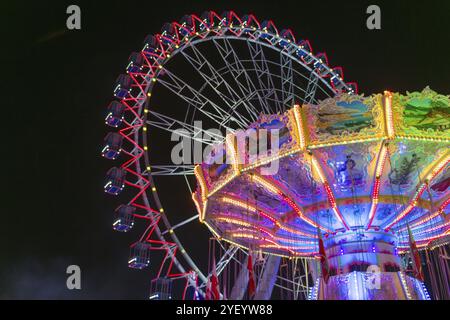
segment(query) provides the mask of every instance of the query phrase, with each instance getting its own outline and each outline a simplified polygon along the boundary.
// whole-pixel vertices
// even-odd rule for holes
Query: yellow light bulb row
[[[209,197],[213,195],[219,191],[232,180],[238,176],[234,173],[233,173],[219,184],[212,190],[209,192],[207,196]]]
[[[251,233],[254,237],[261,238],[260,233],[261,232],[268,235],[274,240],[281,241],[289,243],[305,245],[315,245],[317,241],[307,241],[298,239],[288,238],[280,236],[278,236],[274,234],[268,230],[262,228],[259,230],[254,230],[254,228],[252,228],[245,233],[243,234],[247,234]],[[231,236],[235,235],[235,233],[230,233]],[[241,233],[238,234],[242,234],[242,231]]]
[[[228,153],[231,157],[232,165],[234,172],[236,176],[240,174],[239,161],[237,150],[235,143],[235,136],[232,134],[228,134],[226,137],[226,141],[227,151]]]
[[[252,174],[251,176],[254,181],[261,185],[266,189],[272,193],[278,195],[281,193],[280,189],[276,186],[260,176],[256,174]]]
[[[194,202],[196,208],[199,215],[200,222],[201,221],[202,221],[204,217],[203,216],[203,210],[201,205],[197,199],[197,193],[195,192],[193,193],[192,194],[192,199]]]
[[[397,138],[401,138],[406,140],[423,141],[443,142],[449,143],[450,141],[450,139],[442,137],[434,136],[435,137],[421,136],[413,135],[397,134],[396,136]]]
[[[327,140],[327,142],[313,142],[309,145],[309,149],[316,149],[338,145],[345,145],[363,142],[367,142],[376,141],[384,139],[383,135],[376,135],[374,136],[357,138],[355,139],[340,139],[332,141]]]
[[[301,149],[297,147],[290,150],[284,151],[274,156],[271,156],[264,159],[260,159],[249,165],[240,170],[241,172],[245,172],[269,163],[280,159],[299,152],[301,151]]]
[[[222,240],[221,236],[220,236],[214,228],[212,228],[212,227],[206,220],[202,223],[204,223],[217,239]]]
[[[389,139],[393,139],[395,135],[394,128],[393,120],[392,101],[392,93],[388,91],[384,91],[384,110],[385,124],[386,134],[388,138]]]
[[[234,238],[252,239],[253,240],[263,240],[264,238],[250,233],[238,232],[233,232],[235,233],[230,233],[229,235]]]
[[[381,178],[387,157],[388,151],[388,145],[383,142],[381,143],[380,150],[377,165],[375,171],[375,179],[373,187],[372,195],[372,199],[371,206],[369,212],[369,218],[367,228],[368,229],[370,228],[373,221],[379,200],[379,191],[381,180]]]
[[[432,167],[425,179],[426,182],[430,182],[446,165],[450,162],[450,151],[447,151],[438,162],[438,164]]]
[[[237,199],[232,198],[225,196],[223,197],[221,197],[221,201],[225,203],[234,205],[243,209],[253,211],[251,212],[256,212],[257,210],[255,206],[244,201]]]
[[[240,219],[228,217],[224,217],[221,216],[213,218],[218,221],[235,224],[238,225],[247,227],[251,227],[252,225],[252,224],[246,221]]]
[[[326,180],[326,179],[320,165],[317,160],[313,155],[310,155],[310,159],[312,164],[313,169],[319,179],[319,181],[323,184],[325,184]]]
[[[203,173],[203,171],[200,165],[196,165],[194,169],[194,174],[196,178],[199,183],[200,187],[202,201],[205,202],[208,196],[208,189]]]
[[[295,105],[293,109],[294,116],[296,125],[296,131],[299,138],[299,147],[303,152],[306,148],[307,144],[307,140],[306,139],[307,133],[305,124],[303,111],[299,105]]]

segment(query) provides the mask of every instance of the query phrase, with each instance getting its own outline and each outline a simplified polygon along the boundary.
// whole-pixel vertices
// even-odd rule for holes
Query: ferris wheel
[[[163,258],[152,284],[151,298],[171,298],[171,282],[178,279],[186,281],[186,287],[194,287],[200,296],[204,296],[208,280],[213,272],[219,275],[233,263],[245,268],[247,249],[217,240],[220,255],[214,270],[203,270],[178,235],[180,230],[191,228],[192,224],[198,223],[198,215],[191,211],[175,213],[165,209],[158,183],[169,177],[186,186],[185,191],[189,198],[195,185],[194,164],[174,164],[169,161],[172,150],[171,134],[183,132],[186,137],[203,146],[223,142],[223,137],[205,128],[233,131],[246,128],[263,114],[281,114],[296,104],[314,103],[341,93],[357,94],[356,83],[345,82],[342,67],[330,67],[326,53],[314,53],[309,40],[296,38],[290,29],[278,29],[271,20],[259,21],[253,14],[239,16],[231,10],[220,14],[210,11],[200,15],[186,15],[178,22],[166,23],[159,34],[146,36],[142,50],[131,53],[125,72],[118,77],[114,89],[115,99],[109,105],[105,121],[108,126],[118,129],[107,134],[102,155],[106,158],[120,162],[108,171],[104,191],[119,196],[123,203],[115,210],[114,230],[129,232],[135,225],[146,226],[138,241],[131,245],[128,265],[132,268],[142,269],[149,266],[153,251],[163,251]],[[270,268],[270,255],[262,253],[258,260],[266,268]],[[307,261],[296,260],[308,283]],[[294,281],[297,269],[288,267],[290,276],[284,275],[286,281]],[[309,284],[297,285],[296,294],[308,291]],[[243,293],[235,289],[235,297],[242,297]],[[201,121],[203,128],[197,126],[195,121]],[[173,195],[182,198],[186,195]],[[281,270],[278,276],[283,277]]]

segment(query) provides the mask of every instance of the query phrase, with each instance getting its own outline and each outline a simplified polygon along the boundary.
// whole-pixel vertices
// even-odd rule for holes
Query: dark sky
[[[360,91],[369,94],[381,92],[386,89],[402,92],[420,90],[427,85],[440,93],[449,94],[450,1],[440,1],[229,1],[80,1],[17,1],[0,4],[1,63],[2,69],[3,169],[7,178],[3,183],[0,242],[0,298],[55,298],[74,299],[83,298],[142,299],[147,297],[151,271],[138,272],[127,268],[128,244],[138,237],[137,233],[122,235],[111,230],[112,213],[118,202],[102,192],[105,171],[112,165],[99,156],[102,140],[108,129],[103,124],[104,110],[112,98],[112,88],[117,75],[123,71],[130,53],[141,48],[143,39],[148,33],[158,33],[164,22],[177,20],[187,13],[201,14],[204,10],[213,9],[220,13],[227,9],[234,9],[238,14],[253,13],[261,20],[272,19],[279,28],[291,28],[299,38],[310,39],[315,51],[327,51],[331,65],[343,65],[346,79],[358,82]],[[72,263],[82,268],[82,291],[68,291],[65,286],[65,268]],[[82,9],[82,31],[66,31],[66,6],[77,3]],[[366,28],[366,9],[369,4],[379,4],[382,11],[382,30],[370,31]],[[172,194],[180,213],[191,207],[187,194]],[[194,255],[207,260],[207,243],[203,240],[197,247],[191,240],[191,249]],[[203,230],[202,226],[195,225],[192,230]]]

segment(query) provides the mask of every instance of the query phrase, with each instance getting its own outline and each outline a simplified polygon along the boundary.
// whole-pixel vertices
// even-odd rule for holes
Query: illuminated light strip
[[[296,254],[294,253],[296,252],[291,249],[287,249],[289,248],[282,246],[275,243],[271,245],[260,245],[260,247],[265,248],[276,248],[281,250],[285,250],[289,252],[292,255]]]
[[[450,151],[448,151],[443,153],[442,157],[434,163],[432,163],[422,172],[426,172],[425,177],[420,176],[421,180],[424,180],[428,183],[450,162]]]
[[[247,247],[243,245],[229,239],[224,238],[220,238],[220,240],[221,240],[243,249],[249,250],[250,248]],[[263,251],[264,253],[271,254],[271,255],[286,258],[290,258],[290,256],[283,254],[276,253]],[[303,255],[305,259],[308,259],[315,260],[316,258],[310,255],[313,254],[317,254],[317,252],[314,252],[310,254],[305,254]],[[297,255],[295,252],[292,254]]]
[[[253,212],[257,212],[257,210],[255,206],[243,200],[229,197],[225,196],[224,196],[219,199],[225,203],[230,204],[239,207],[246,210],[250,210]]]
[[[315,173],[316,173],[319,180],[322,184],[325,184],[326,182],[326,180],[322,171],[322,169],[316,158],[312,155],[310,155],[310,159]]]
[[[232,174],[215,187],[214,189],[209,192],[208,197],[212,196],[213,195],[219,191],[232,180],[237,176],[234,174]]]
[[[435,137],[419,136],[406,134],[402,135],[400,134],[396,134],[396,137],[408,140],[423,141],[445,142],[450,142],[450,139],[446,138],[439,137]]]
[[[309,245],[314,244],[314,245],[318,242],[314,241],[310,241],[299,239],[289,238],[275,235],[275,234],[264,228],[258,227],[257,228],[253,227],[248,230],[248,232],[242,232],[242,230],[239,234],[243,233],[246,234],[253,233],[253,235],[258,232],[258,238],[262,238],[259,236],[259,232],[262,232],[270,236],[270,238],[275,240],[280,241],[297,244],[302,245]],[[236,233],[234,232],[227,233],[232,236]]]
[[[310,154],[310,159],[314,170],[312,171],[316,172],[319,179],[321,183],[322,183],[327,195],[328,200],[331,207],[338,219],[347,230],[349,230],[349,228],[345,221],[336,204],[336,201],[332,191],[327,180],[326,179],[321,166],[314,155]]]
[[[385,164],[388,152],[388,146],[383,142],[381,146],[379,154],[376,168],[375,173],[375,179],[372,194],[372,199],[371,206],[369,212],[369,221],[366,230],[367,230],[371,227],[375,214],[379,200],[379,192],[380,188],[381,178]]]
[[[430,296],[427,289],[426,288],[425,284],[424,283],[419,281],[416,278],[416,283],[420,286],[422,293],[423,298],[424,296],[424,300],[431,300]]]
[[[196,178],[200,185],[201,197],[203,202],[205,202],[208,196],[208,189],[203,173],[203,169],[202,171],[201,165],[196,165],[194,169],[194,174]]]
[[[432,241],[442,237],[450,233],[450,228],[448,228],[445,230],[440,234],[435,236],[423,238],[420,239],[416,239],[416,242]],[[405,243],[409,243],[407,242],[401,242],[402,244]]]
[[[414,237],[429,233],[433,232],[434,231],[445,227],[450,225],[450,222],[447,222],[428,229],[425,229],[420,231],[414,232]],[[430,239],[426,238],[423,238],[425,239],[417,239],[418,242],[423,241],[427,241]],[[403,238],[408,238],[408,236],[406,236],[403,235],[399,238],[405,239]],[[402,241],[404,242],[400,242],[403,244],[410,243],[408,242]],[[430,237],[428,238],[432,238],[434,237]],[[450,230],[450,229],[446,229],[449,230]]]
[[[404,272],[399,271],[398,273],[400,278],[403,290],[405,293],[407,300],[411,300],[412,298],[407,285],[405,277],[403,273]]]
[[[296,239],[282,237],[278,236],[273,236],[274,239],[278,241],[294,244],[303,245],[307,245],[316,244],[316,241],[294,240]],[[303,247],[301,248],[305,248],[307,247]],[[312,247],[315,248],[315,247],[316,246]]]
[[[234,238],[254,239],[252,240],[264,240],[265,238],[251,233],[241,232],[233,232],[235,233],[230,233],[226,235],[233,237]]]
[[[195,192],[193,193],[192,194],[192,200],[193,200],[196,207],[197,211],[199,214],[199,216],[202,216],[203,215],[202,205],[199,202],[197,198],[197,193]],[[203,217],[201,217],[200,221],[201,220],[203,220]]]
[[[279,248],[283,248],[287,250],[295,250],[302,249],[309,250],[317,248],[314,246],[306,247],[288,246],[277,244],[269,244],[267,245],[261,245],[261,247],[268,248],[272,248],[276,247]],[[309,255],[313,253],[311,253],[304,253]]]
[[[373,136],[367,137],[363,137],[351,139],[337,139],[333,140],[331,139],[327,139],[327,142],[311,142],[309,146],[307,147],[310,149],[316,149],[320,148],[333,146],[338,145],[344,145],[358,143],[364,142],[368,142],[384,140],[385,138],[383,134],[378,134]]]
[[[287,113],[290,123],[292,123],[292,130],[295,137],[296,142],[297,140],[297,144],[299,147],[299,149],[301,149],[300,144],[300,135],[299,130],[295,116],[294,111],[294,107],[287,112]]]
[[[308,136],[305,125],[305,121],[304,117],[303,110],[299,105],[295,105],[293,109],[293,112],[295,120],[296,126],[296,130],[299,140],[299,147],[303,152],[306,148],[308,140]]]
[[[253,228],[248,230],[247,231],[247,232],[240,231],[232,232],[226,234],[234,238],[249,238],[257,240],[266,240],[266,237],[262,237],[259,233],[260,232],[267,234],[270,238],[274,240],[286,242],[294,244],[303,245],[307,245],[316,244],[316,242],[314,241],[297,240],[290,238],[286,238],[274,235],[269,231],[262,228],[258,228],[258,231]],[[315,245],[314,247],[299,247],[299,249],[315,249]]]
[[[252,174],[251,177],[251,178],[259,184],[261,184],[264,188],[277,195],[279,195],[281,192],[279,188],[272,183],[266,179],[263,178],[256,174]]]
[[[292,253],[293,255],[293,251],[292,249],[288,249],[287,247],[282,246],[275,242],[271,240],[267,240],[267,242],[271,243],[274,246],[278,248],[286,250]],[[263,245],[266,246],[268,245]]]
[[[385,228],[387,232],[394,225],[402,219],[412,211],[416,206],[418,200],[426,189],[427,185],[450,161],[450,152],[448,151],[436,161],[429,165],[426,171],[427,173],[425,176],[425,182],[424,182],[418,186],[417,190],[408,205],[402,213],[396,217],[394,221],[389,224],[386,228]]]
[[[264,159],[260,159],[247,166],[240,170],[243,172],[251,170],[258,167],[269,163],[275,161],[293,154],[295,154],[301,151],[300,148],[293,148],[293,149],[282,152],[274,156],[268,156],[270,157]]]
[[[434,236],[425,238],[417,239],[416,238],[416,243],[420,242],[421,244],[416,245],[422,247],[423,247],[428,245],[429,243],[430,242],[443,237],[449,234],[450,234],[450,228],[449,228],[439,235]],[[407,241],[402,241],[404,242],[399,242],[399,244],[403,244],[407,245],[410,243]],[[422,242],[426,242],[427,243],[422,243]]]
[[[310,237],[313,238],[317,238],[317,235],[311,234],[298,230],[292,228],[284,225],[277,221],[276,223],[277,227],[287,232],[289,232],[293,234]]]
[[[392,93],[388,91],[384,91],[383,103],[384,111],[385,129],[387,138],[389,139],[393,139],[395,135],[393,120],[392,101]]]
[[[276,219],[270,215],[260,210],[259,213],[261,215],[269,220],[273,223],[275,224],[277,223],[277,219]]]
[[[315,228],[319,228],[325,231],[325,232],[329,232],[331,231],[317,224],[313,221],[304,215],[300,208],[297,205],[292,199],[288,197],[283,194],[282,196],[284,201],[287,202],[290,207],[296,212],[299,217],[309,224],[315,227]]]
[[[353,279],[354,287],[356,295],[355,301],[356,300],[360,300],[360,296],[358,283],[358,279],[357,275],[358,275],[356,271],[354,271],[353,274]]]
[[[213,234],[216,238],[222,240],[222,238],[212,226],[206,221],[203,222]]]
[[[445,223],[444,223],[440,225],[427,229],[422,230],[414,233],[414,236],[418,236],[423,234],[426,233],[432,232],[439,229],[443,228],[450,225],[450,221]]]
[[[313,234],[294,229],[284,225],[270,214],[260,209],[256,210],[256,206],[250,205],[246,202],[242,200],[224,196],[221,199],[223,202],[234,205],[247,210],[251,209],[254,212],[258,211],[258,213],[272,221],[279,228],[288,232],[298,235],[314,238],[318,237],[317,236]]]
[[[318,295],[320,283],[320,278],[319,276],[316,280],[315,284],[314,286],[310,288],[310,293],[308,297],[308,300],[318,300]]]
[[[235,224],[242,226],[249,227],[253,226],[252,225],[252,224],[246,221],[236,218],[226,217],[221,216],[217,217],[214,217],[214,220],[217,220],[223,222]]]
[[[336,204],[336,202],[334,196],[330,187],[328,184],[328,182],[327,181],[324,185],[324,187],[326,191],[328,199],[332,208],[332,209],[340,222],[342,223],[347,230],[349,230],[349,228],[345,221]]]
[[[240,174],[240,170],[239,166],[237,149],[235,143],[235,136],[232,134],[228,134],[226,137],[226,144],[228,153],[231,157],[231,163],[234,170],[235,177],[236,176]]]
[[[271,192],[281,197],[284,201],[288,203],[291,208],[296,212],[299,217],[309,224],[315,227],[316,228],[320,228],[326,232],[330,232],[331,231],[317,224],[306,216],[292,199],[284,194],[280,189],[280,188],[273,183],[266,179],[256,174],[253,174],[252,177],[256,182],[260,184]]]
[[[437,211],[436,211],[431,215],[427,216],[416,222],[410,225],[412,226],[409,227],[413,228],[421,225],[435,218],[443,213],[445,208],[449,203],[450,205],[450,198],[447,198],[441,205]],[[397,231],[400,232],[407,229],[407,226],[404,226]]]
[[[276,248],[278,249],[287,251],[291,253],[291,255],[302,256],[308,256],[310,257],[317,254],[317,252],[301,252],[295,251],[289,247],[287,246],[282,246],[275,243],[271,245],[260,245],[261,248]],[[297,249],[299,248],[295,248],[293,249]],[[269,240],[268,242],[270,242]]]

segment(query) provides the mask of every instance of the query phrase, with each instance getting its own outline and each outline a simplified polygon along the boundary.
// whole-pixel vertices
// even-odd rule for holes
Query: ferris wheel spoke
[[[311,104],[312,103],[317,103],[316,99],[315,98],[316,91],[318,84],[318,76],[315,72],[311,72],[309,77],[304,99],[303,98],[303,103]]]
[[[224,128],[231,132],[235,131],[222,120],[227,117],[229,113],[209,99],[199,91],[195,89],[167,69],[163,69],[168,78],[158,78],[159,83],[175,94],[188,103],[191,107],[205,115],[219,125],[219,127]],[[242,129],[245,124],[235,121]]]
[[[277,94],[268,64],[262,47],[258,42],[247,41],[247,45],[250,53],[251,59],[255,69],[260,87],[263,88],[266,93],[264,97],[266,100],[271,97],[271,100],[277,102],[275,107],[277,111],[281,110],[280,101]],[[263,80],[266,79],[266,81]]]
[[[196,214],[190,217],[191,218],[186,219],[179,223],[171,227],[173,228],[166,230],[161,233],[163,235],[168,234],[166,233],[172,232],[181,227],[189,223],[198,219],[198,214]]]
[[[230,111],[226,120],[231,120],[237,117],[242,127],[246,126],[251,122],[256,120],[258,116],[257,109],[239,96],[231,86],[201,52],[193,45],[189,46],[193,54],[189,54],[187,50],[183,50],[181,53],[197,72],[210,86],[214,91],[223,101],[228,107]],[[246,110],[251,119],[244,117],[245,116],[236,110],[242,105]],[[220,90],[223,86],[226,90]]]
[[[223,135],[217,133],[212,130],[205,130],[198,126],[188,124],[184,122],[159,113],[154,111],[149,111],[151,117],[145,122],[152,126],[172,133],[176,135],[188,138],[202,143],[208,145],[210,145],[223,142],[224,138]]]
[[[252,95],[252,93],[257,93],[257,97],[260,105],[265,113],[271,113],[267,101],[263,99],[253,81],[244,67],[241,60],[231,44],[228,39],[224,38],[220,43],[217,39],[213,39],[213,42],[217,50],[221,56],[226,65],[226,67],[232,74],[234,79],[238,85],[242,94],[248,97]],[[243,78],[243,81],[239,80]]]
[[[293,75],[294,75],[292,67],[292,59],[288,56],[284,54],[280,53],[280,67],[281,81],[282,95],[283,109],[286,109],[290,107],[294,104],[294,85],[293,87],[294,80]]]
[[[194,173],[194,165],[152,165],[151,168],[151,174],[154,176],[177,176],[184,175],[182,176],[193,175]]]
[[[184,178],[188,188],[190,194],[194,194],[192,193],[194,192],[192,187],[187,177],[187,174],[183,174]]]
[[[305,80],[310,85],[310,89],[308,90],[304,88],[293,80],[292,84],[294,92],[293,94],[294,98],[303,101],[308,92],[313,92],[314,96],[318,89],[324,94],[329,97],[331,97],[329,93],[321,86],[319,81],[320,77],[317,73],[312,70],[309,71],[309,76],[305,75],[294,68],[292,68],[292,71],[295,76]],[[266,61],[266,64],[274,67],[275,68],[281,68],[281,64],[273,61]],[[272,73],[271,75],[272,79],[278,79],[282,82],[282,77],[278,74]],[[276,88],[275,91],[281,94],[281,89]],[[253,71],[258,72],[254,69],[248,69],[249,71]],[[314,98],[313,103],[318,101]],[[304,95],[305,96],[300,96],[300,93]]]
[[[315,97],[317,89],[330,98],[330,94],[325,91],[319,84],[320,76],[311,69],[308,76],[301,73],[290,65],[283,66],[282,64],[274,61],[252,60],[247,60],[243,59],[236,62],[229,62],[227,66],[221,68],[217,71],[224,75],[228,73],[233,74],[233,69],[236,69],[238,64],[243,63],[253,63],[254,68],[245,68],[246,73],[253,72],[257,74],[260,86],[252,91],[252,95],[242,99],[250,100],[257,95],[259,100],[260,98],[266,102],[264,103],[260,103],[264,109],[264,104],[269,106],[270,110],[269,113],[275,113],[268,102],[271,101],[277,106],[281,101],[276,97],[286,95],[287,97],[286,101],[287,105],[291,104],[295,101],[300,101],[302,102],[309,101],[309,103],[318,103]],[[285,75],[272,73],[269,74],[270,78],[270,83],[273,83],[274,79],[283,83],[285,89],[280,88],[276,88],[272,85],[269,87],[261,81],[264,75],[258,67],[258,63],[266,65],[268,70],[270,65],[276,69],[282,69]],[[307,81],[306,89],[296,83],[293,78],[295,76]],[[290,78],[293,80],[287,81],[283,78]],[[282,111],[279,106],[276,112]],[[287,59],[286,55],[283,56]]]

